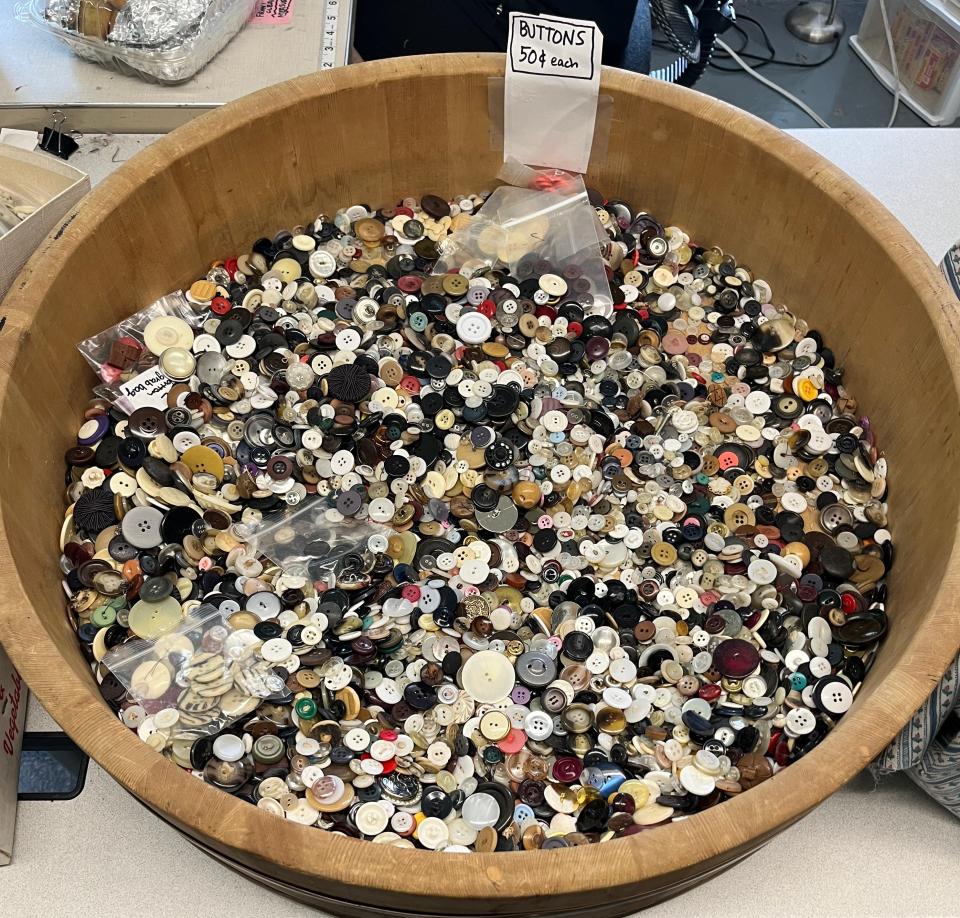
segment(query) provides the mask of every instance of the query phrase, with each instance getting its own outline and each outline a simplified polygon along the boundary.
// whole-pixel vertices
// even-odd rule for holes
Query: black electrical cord
[[[766,66],[774,64],[802,69],[811,69],[822,66],[833,58],[839,49],[840,43],[839,36],[834,41],[833,46],[829,54],[821,60],[813,62],[799,62],[780,59],[776,57],[776,50],[762,24],[751,17],[744,15],[739,15],[738,22],[732,24],[732,28],[740,35],[743,41],[740,47],[734,49],[738,55],[747,60],[758,62],[752,66],[758,70]],[[750,45],[750,37],[738,23],[742,21],[755,25],[760,32],[769,56],[763,56],[751,53],[744,50]],[[727,67],[717,63],[725,58],[729,60],[729,56],[720,49],[716,49],[714,57],[710,62],[710,67],[720,72],[743,72],[739,66]]]

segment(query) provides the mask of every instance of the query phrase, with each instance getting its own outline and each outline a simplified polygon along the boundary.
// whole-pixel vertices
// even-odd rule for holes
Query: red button
[[[477,311],[489,318],[492,318],[496,313],[496,306],[492,300],[487,299],[477,307]]]
[[[853,614],[857,608],[857,602],[855,597],[849,593],[841,594],[841,610],[847,615]]]
[[[708,701],[713,701],[719,698],[722,691],[721,686],[714,684],[705,684],[698,689],[698,694],[701,699]]]
[[[221,296],[215,296],[211,303],[211,311],[218,315],[224,315],[232,309],[232,305],[229,300]]]
[[[418,586],[414,584],[407,584],[401,590],[403,598],[412,603],[418,602],[421,595],[421,592]]]

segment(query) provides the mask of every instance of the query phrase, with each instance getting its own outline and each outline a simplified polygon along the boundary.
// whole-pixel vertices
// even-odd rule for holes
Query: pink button
[[[717,460],[720,468],[724,470],[738,466],[739,461],[738,457],[732,452],[725,451],[717,455]]]
[[[676,355],[682,354],[686,352],[688,348],[688,343],[685,335],[674,332],[670,332],[663,336],[661,344],[664,351],[669,354]]]
[[[514,728],[510,732],[505,738],[497,743],[500,750],[508,754],[516,753],[523,749],[527,740],[527,736],[524,731]]]
[[[401,592],[404,599],[405,599],[412,603],[416,603],[419,599],[421,594],[420,588],[414,584],[408,584],[403,587]]]
[[[545,514],[537,519],[537,524],[540,529],[552,529],[554,525],[552,517]]]

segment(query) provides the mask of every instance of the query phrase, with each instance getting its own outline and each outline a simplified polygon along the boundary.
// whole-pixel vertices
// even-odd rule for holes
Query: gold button
[[[746,505],[742,503],[736,503],[727,508],[724,513],[724,523],[729,529],[734,531],[742,526],[755,526],[755,516],[753,511]]]
[[[662,566],[668,566],[673,564],[677,559],[677,551],[671,544],[664,542],[659,542],[652,546],[651,552],[651,556],[653,560]]]
[[[531,509],[539,503],[541,492],[540,486],[534,482],[520,482],[514,486],[511,495],[515,503],[519,506],[525,509]]]

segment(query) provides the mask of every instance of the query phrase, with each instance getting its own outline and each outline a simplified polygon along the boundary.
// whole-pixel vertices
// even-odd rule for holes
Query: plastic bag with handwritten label
[[[193,346],[202,316],[195,311],[183,293],[175,292],[167,295],[113,326],[80,342],[77,347],[102,382],[93,389],[95,393],[128,414],[145,407],[166,410],[166,394],[177,381],[189,379],[197,364]]]

